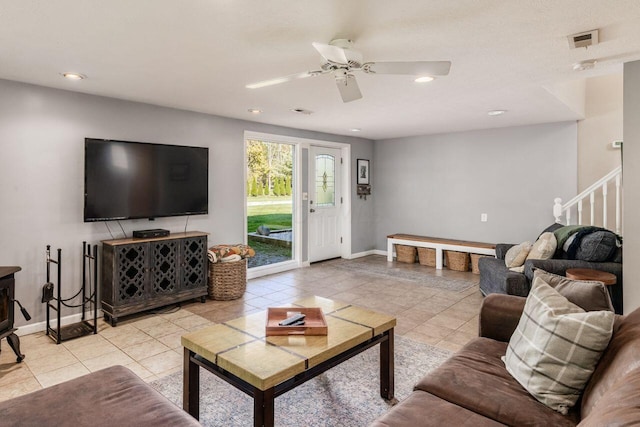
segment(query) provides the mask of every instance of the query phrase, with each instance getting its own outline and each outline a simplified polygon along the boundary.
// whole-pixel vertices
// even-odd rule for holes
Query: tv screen
[[[85,138],[85,175],[84,222],[96,221],[159,217],[200,214],[208,214],[208,148],[157,144]]]

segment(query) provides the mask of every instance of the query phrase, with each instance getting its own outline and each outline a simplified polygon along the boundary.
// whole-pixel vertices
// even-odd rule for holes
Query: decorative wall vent
[[[598,44],[599,40],[598,29],[593,30],[568,36],[569,44],[571,48],[586,48],[593,45]]]

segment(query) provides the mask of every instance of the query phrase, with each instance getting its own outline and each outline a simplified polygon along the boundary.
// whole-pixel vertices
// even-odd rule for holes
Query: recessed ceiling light
[[[289,110],[295,113],[307,115],[311,115],[313,113],[312,111],[301,108],[296,108]]]
[[[508,111],[504,110],[491,110],[490,112],[489,110],[487,114],[490,116],[497,116],[505,114]]]
[[[414,81],[418,83],[421,83],[430,82],[434,80],[434,77],[430,76],[423,76],[416,78]]]
[[[359,128],[350,128],[349,130],[352,132],[361,132],[361,129]]]
[[[86,78],[86,76],[79,73],[67,72],[62,74],[66,79],[73,80],[81,80]]]
[[[253,114],[259,114],[263,112],[262,110],[255,108],[251,108],[247,110],[249,111],[247,112],[249,112]]]

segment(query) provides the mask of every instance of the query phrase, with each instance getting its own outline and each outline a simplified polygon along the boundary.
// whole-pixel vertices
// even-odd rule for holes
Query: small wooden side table
[[[583,280],[598,281],[602,282],[607,286],[616,284],[617,280],[616,276],[614,274],[606,272],[593,269],[581,268],[566,269],[566,277],[570,279],[577,280]]]

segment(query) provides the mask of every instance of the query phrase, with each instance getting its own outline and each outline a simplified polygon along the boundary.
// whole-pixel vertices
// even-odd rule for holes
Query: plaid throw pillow
[[[531,394],[540,402],[563,414],[567,414],[569,408],[575,404],[592,373],[602,353],[607,346],[613,332],[614,313],[609,311],[595,311],[587,312],[573,304],[538,277],[535,279],[516,330],[511,338],[503,360],[509,373]]]

